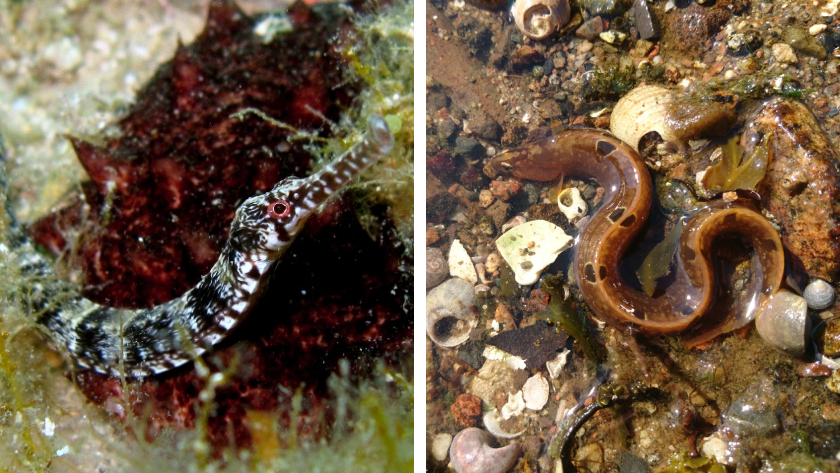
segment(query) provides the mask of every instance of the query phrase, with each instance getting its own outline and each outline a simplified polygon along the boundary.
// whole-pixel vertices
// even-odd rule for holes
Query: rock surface
[[[810,276],[835,282],[840,272],[840,170],[836,152],[824,134],[814,116],[805,105],[791,100],[773,99],[760,110],[754,120],[754,125],[749,128],[742,138],[741,143],[757,143],[756,136],[775,132],[775,137],[772,142],[773,155],[767,167],[767,175],[758,188],[764,208],[778,220],[782,227],[780,233],[785,247],[803,262],[805,268]]]

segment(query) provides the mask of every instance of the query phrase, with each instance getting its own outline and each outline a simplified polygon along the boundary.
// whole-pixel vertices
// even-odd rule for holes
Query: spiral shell
[[[610,124],[611,132],[618,138],[627,143],[637,150],[640,139],[649,132],[656,131],[664,140],[684,145],[666,119],[668,111],[674,100],[673,94],[669,89],[656,85],[647,85],[633,89],[618,101],[611,115]]]
[[[489,445],[495,439],[487,432],[477,428],[467,428],[456,435],[450,447],[450,459],[455,470],[459,473],[505,473],[513,466],[521,451],[520,444],[515,442],[500,448],[494,448]]]
[[[475,302],[475,293],[472,284],[459,278],[451,278],[430,291],[426,299],[426,328],[429,338],[439,346],[448,348],[457,346],[468,340],[471,331],[476,327],[478,319],[474,316],[470,308]]]
[[[634,88],[617,103],[611,116],[610,125],[612,133],[638,150],[639,141],[645,134],[656,131],[664,141],[675,143],[680,149],[685,150],[689,140],[711,139],[724,134],[736,123],[737,115],[733,109],[711,100],[691,95],[675,95],[670,89],[656,85],[648,85]]]
[[[757,331],[764,341],[779,350],[792,356],[802,356],[809,342],[810,326],[810,319],[808,315],[808,308],[804,298],[790,292],[782,290],[771,296],[769,300],[760,311],[755,321]]]
[[[816,279],[808,284],[803,293],[805,299],[809,308],[812,310],[824,310],[831,306],[834,302],[835,292],[833,287],[825,281],[821,279]]]
[[[511,11],[518,29],[525,35],[534,40],[540,40],[547,37],[569,22],[570,16],[570,6],[568,0],[516,0]]]

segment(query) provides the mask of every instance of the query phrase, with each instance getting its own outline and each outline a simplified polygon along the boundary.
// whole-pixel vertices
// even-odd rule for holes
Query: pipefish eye
[[[273,218],[282,219],[289,216],[292,211],[292,205],[288,201],[281,199],[275,201],[270,203],[268,207],[268,215]]]

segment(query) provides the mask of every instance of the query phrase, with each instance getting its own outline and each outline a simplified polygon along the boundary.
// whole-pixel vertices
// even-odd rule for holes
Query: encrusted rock
[[[526,45],[522,45],[511,55],[511,63],[514,68],[519,69],[537,64],[543,64],[545,61],[545,57],[533,48]]]
[[[741,139],[741,144],[749,154],[759,141],[759,137],[774,131],[774,137],[771,141],[773,156],[768,165],[766,176],[757,189],[762,197],[762,205],[781,225],[780,234],[785,247],[801,260],[810,277],[833,280],[840,274],[840,194],[840,172],[837,165],[837,155],[831,144],[823,133],[814,115],[800,102],[782,99],[772,99],[760,110]]]
[[[517,182],[513,181],[492,181],[490,184],[490,191],[496,196],[505,201],[518,194],[521,189],[521,185]]]
[[[826,387],[832,392],[836,394],[840,394],[840,370],[835,370],[829,378],[825,382]]]
[[[474,427],[482,413],[482,402],[479,397],[465,393],[458,396],[455,402],[449,407],[457,424],[463,427]]]
[[[792,26],[789,26],[783,29],[782,37],[783,41],[802,54],[808,56],[815,57],[819,59],[825,59],[827,54],[826,50],[820,42],[806,31],[800,28]]]
[[[832,357],[840,356],[840,317],[833,317],[820,326],[816,332],[815,339],[818,348],[820,352],[827,356]]]
[[[482,208],[486,208],[490,206],[494,202],[495,198],[491,191],[487,189],[482,189],[479,194],[479,204]]]

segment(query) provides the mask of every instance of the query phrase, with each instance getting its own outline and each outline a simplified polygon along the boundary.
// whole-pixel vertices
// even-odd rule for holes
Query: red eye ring
[[[290,215],[292,211],[292,205],[288,201],[284,200],[279,200],[269,205],[268,212],[269,216],[276,218],[284,218]]]

